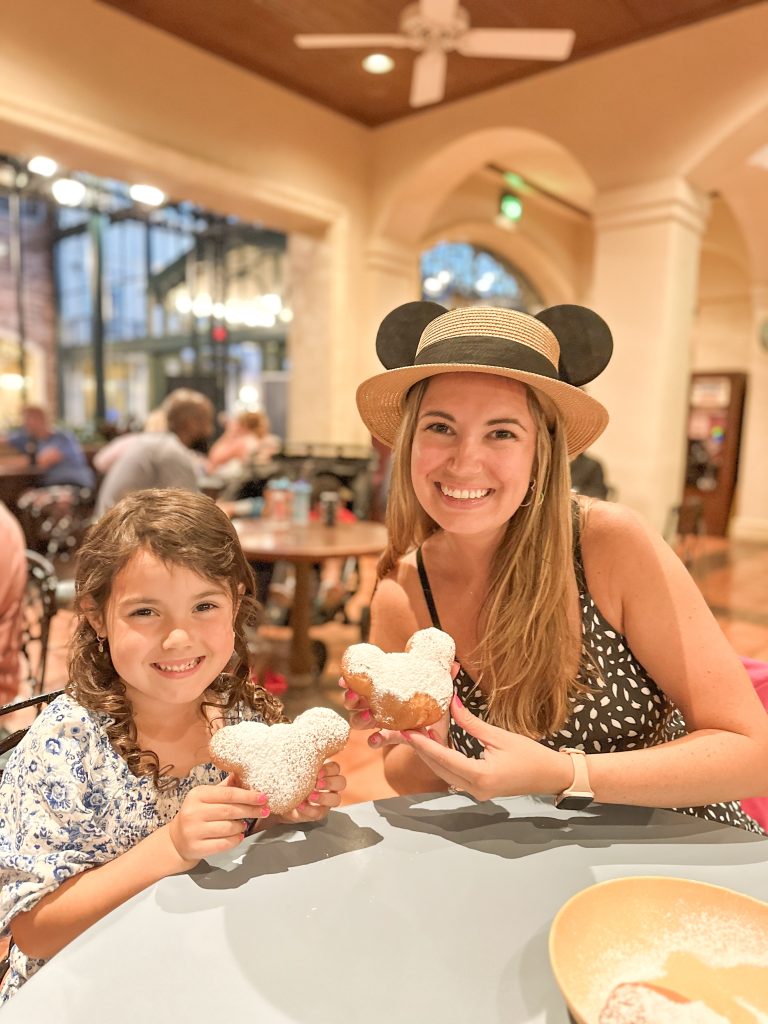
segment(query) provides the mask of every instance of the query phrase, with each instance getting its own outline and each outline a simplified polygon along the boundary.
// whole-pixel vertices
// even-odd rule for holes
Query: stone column
[[[383,317],[398,305],[421,299],[421,284],[418,249],[379,238],[372,241],[366,248],[364,258],[365,292],[366,297],[363,320],[364,335],[361,339],[358,366],[360,380],[383,369],[376,354],[375,347],[376,333]]]
[[[754,329],[749,358],[746,402],[737,488],[737,511],[731,521],[730,534],[735,539],[768,541],[768,474],[766,470],[766,439],[768,435],[768,281],[753,286],[752,293],[754,317]]]
[[[608,368],[587,390],[606,405],[612,419],[604,435],[591,451],[604,461],[608,481],[616,488],[618,500],[638,510],[656,529],[663,530],[669,510],[681,500],[684,468],[686,421],[690,365],[691,331],[698,287],[700,244],[708,211],[707,199],[678,177],[601,193],[596,204],[594,273],[590,305],[608,321],[614,336],[614,356]]]

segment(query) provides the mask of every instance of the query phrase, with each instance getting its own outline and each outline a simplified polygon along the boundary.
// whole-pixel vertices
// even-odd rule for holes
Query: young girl
[[[273,723],[282,719],[280,703],[250,681],[244,628],[255,620],[254,579],[229,519],[209,498],[177,489],[134,492],[111,509],[92,529],[78,556],[76,586],[78,621],[72,642],[67,690],[44,710],[10,758],[0,788],[0,928],[11,933],[10,966],[0,990],[2,1004],[50,957],[101,917],[161,878],[189,870],[204,857],[236,847],[250,828],[270,815],[265,795],[236,787],[232,778],[207,762],[207,742],[215,728],[247,718]],[[313,795],[290,816],[292,821],[317,821],[338,804],[345,782],[336,763],[325,763]]]
[[[430,730],[403,734],[375,731],[368,742],[386,748],[386,774],[400,792],[425,792],[449,785],[483,800],[497,795],[552,794],[563,808],[584,808],[591,801],[677,808],[759,832],[735,800],[765,793],[768,776],[768,719],[735,653],[730,648],[686,570],[667,545],[625,507],[571,496],[567,461],[591,445],[607,424],[607,412],[580,389],[606,366],[613,345],[607,327],[593,312],[572,306],[556,307],[534,317],[510,310],[469,307],[448,312],[433,303],[411,303],[392,312],[382,325],[376,347],[388,370],[359,386],[358,408],[372,434],[395,449],[387,516],[390,543],[379,565],[380,582],[372,603],[371,642],[387,650],[401,650],[414,630],[438,625],[455,638],[459,665],[450,717]],[[348,692],[353,726],[377,728],[362,700]]]

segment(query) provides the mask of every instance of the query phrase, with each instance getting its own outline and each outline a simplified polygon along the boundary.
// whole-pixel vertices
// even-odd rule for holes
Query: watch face
[[[573,794],[555,799],[555,805],[560,808],[568,810],[579,810],[584,809],[590,805],[593,801],[593,796],[588,794]]]

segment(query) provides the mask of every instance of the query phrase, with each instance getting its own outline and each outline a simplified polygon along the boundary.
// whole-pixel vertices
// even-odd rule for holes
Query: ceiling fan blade
[[[420,15],[427,21],[442,23],[450,23],[453,19],[459,4],[459,0],[420,0],[418,5]]]
[[[443,98],[445,82],[447,57],[445,51],[437,49],[428,49],[417,56],[414,62],[413,74],[409,102],[412,107],[419,107],[438,102]]]
[[[362,48],[377,47],[413,48],[412,41],[404,36],[396,34],[300,34],[293,37],[295,44],[301,48],[325,48],[358,47]]]
[[[470,29],[456,41],[456,51],[465,56],[475,57],[508,58],[536,60],[566,60],[570,55],[575,38],[575,31],[568,29]]]

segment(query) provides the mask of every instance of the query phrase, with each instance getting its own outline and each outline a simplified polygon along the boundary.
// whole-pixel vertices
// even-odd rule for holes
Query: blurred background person
[[[247,471],[248,467],[268,464],[281,449],[281,440],[270,432],[270,422],[265,412],[244,410],[228,418],[223,433],[211,446],[206,464],[209,472],[218,474],[229,479],[239,477]]]
[[[96,452],[92,460],[95,469],[102,475],[106,474],[112,466],[130,447],[133,441],[141,436],[141,431],[131,430],[114,438]],[[149,413],[142,429],[144,433],[158,433],[167,431],[167,421],[165,412],[162,407],[158,407]]]
[[[170,393],[161,405],[165,415],[167,430],[160,432],[146,432],[135,436],[130,445],[111,466],[102,481],[96,505],[96,517],[100,516],[124,496],[134,491],[147,488],[179,488],[191,491],[199,491],[200,461],[194,450],[207,443],[212,435],[214,426],[214,407],[210,400],[200,392],[191,389],[179,388]]]
[[[28,455],[30,462],[43,470],[39,479],[39,487],[62,485],[91,488],[95,485],[95,475],[77,438],[68,431],[53,428],[47,412],[42,407],[29,405],[22,410],[22,426],[8,435],[7,442],[20,452]]]
[[[571,485],[572,490],[579,494],[604,500],[608,498],[609,488],[606,482],[603,466],[601,462],[587,453],[582,453],[570,462]]]

